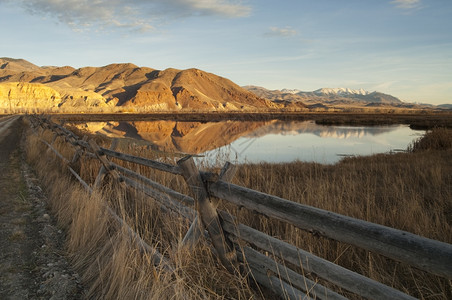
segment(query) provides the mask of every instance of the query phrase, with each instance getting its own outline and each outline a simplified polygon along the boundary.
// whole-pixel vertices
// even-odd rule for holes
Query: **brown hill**
[[[13,82],[41,84],[55,90],[60,96],[61,101],[57,106],[61,112],[78,111],[89,111],[112,112],[118,111],[137,112],[168,111],[250,111],[276,109],[282,106],[271,101],[261,98],[237,85],[228,79],[196,69],[180,70],[175,69],[157,70],[145,67],[139,67],[133,64],[112,64],[101,67],[87,67],[76,69],[69,67],[39,67],[24,60],[1,58],[0,63],[3,67],[0,71],[0,84]],[[17,109],[30,109],[34,104],[21,102],[23,106]],[[19,96],[25,100],[26,95]]]
[[[25,60],[21,59],[17,59],[11,58],[4,57],[0,58],[0,69],[3,70],[10,70],[15,72],[19,72],[37,70],[39,69],[39,67]]]

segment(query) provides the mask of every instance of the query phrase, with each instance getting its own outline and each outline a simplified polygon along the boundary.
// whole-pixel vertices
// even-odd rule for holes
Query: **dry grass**
[[[452,129],[448,128],[435,128],[427,132],[423,137],[418,139],[412,143],[409,148],[412,152],[417,152],[427,150],[447,150],[452,149]]]
[[[110,183],[90,196],[79,187],[69,176],[64,166],[57,161],[41,154],[46,148],[31,135],[28,139],[28,157],[40,174],[50,193],[53,208],[60,222],[69,232],[68,249],[89,288],[88,297],[93,298],[144,299],[188,299],[229,298],[240,299],[259,298],[260,293],[253,291],[246,279],[233,277],[220,267],[207,245],[202,243],[195,251],[189,252],[180,248],[179,244],[189,225],[181,219],[161,213],[156,204],[138,194],[120,192]],[[233,183],[235,183],[294,201],[380,224],[404,230],[452,244],[452,150],[431,149],[422,152],[418,146],[413,146],[414,152],[356,158],[348,158],[333,166],[299,162],[287,164],[263,164],[241,165]],[[307,233],[288,225],[224,203],[222,208],[232,211],[244,223],[353,270],[420,298],[439,299],[452,299],[452,285],[450,281],[426,273],[367,251]],[[106,213],[102,203],[108,203],[148,242],[171,259],[175,268],[175,273],[168,273],[152,265],[150,257],[139,253],[123,232]],[[187,187],[181,177],[175,176],[126,163],[121,164],[182,192],[187,193]],[[78,167],[83,178],[90,183],[94,181],[100,166],[95,160],[84,159]],[[156,154],[144,147],[133,148],[127,147],[120,150],[136,155],[153,158]],[[71,159],[74,151],[58,139],[54,145],[67,158]],[[98,142],[107,148],[110,141],[98,138]],[[451,138],[451,132],[440,133],[441,139]],[[42,137],[48,141],[52,141],[52,135],[47,132]],[[170,157],[165,157],[165,161],[175,161]]]
[[[29,135],[27,143],[27,158],[33,164],[49,194],[50,206],[57,217],[60,225],[68,231],[67,247],[75,267],[82,275],[83,280],[87,287],[87,298],[98,299],[245,299],[254,298],[255,291],[251,290],[245,278],[238,278],[230,274],[220,266],[207,244],[202,243],[192,252],[180,247],[180,241],[190,225],[179,218],[161,213],[157,205],[149,199],[131,191],[124,193],[109,181],[101,188],[90,195],[71,178],[63,164],[49,152],[48,155],[41,155],[47,151],[45,146],[35,136]],[[136,229],[147,243],[153,246],[170,259],[175,272],[167,272],[160,266],[154,266],[150,254],[141,253],[122,228],[110,217],[105,208],[104,203],[108,203],[130,226]],[[88,159],[80,165],[83,175],[88,182],[92,183],[98,171],[98,163]],[[58,139],[53,145],[67,158],[71,158],[74,151]],[[45,131],[42,137],[48,141],[52,141],[52,135]]]
[[[452,150],[441,150],[444,142],[436,141],[437,148],[413,153],[384,154],[367,157],[348,158],[333,166],[299,162],[288,164],[254,164],[241,166],[235,178],[235,183],[297,202],[406,231],[452,244]],[[449,280],[431,275],[403,264],[352,246],[330,240],[307,233],[281,222],[277,222],[242,209],[239,213],[242,222],[247,223],[260,230],[271,234],[338,264],[420,298],[452,299],[452,285]],[[452,131],[440,131],[441,139],[446,141],[452,139]],[[425,137],[432,140],[430,133]]]

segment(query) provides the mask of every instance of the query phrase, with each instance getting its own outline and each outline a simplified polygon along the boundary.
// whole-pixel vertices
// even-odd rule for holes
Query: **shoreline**
[[[305,121],[312,120],[321,125],[334,125],[369,126],[399,124],[407,124],[413,129],[427,130],[437,127],[445,127],[452,128],[452,112],[446,110],[445,112],[425,113],[418,112],[414,113],[364,113],[332,112],[328,113],[308,112],[301,112],[293,113],[283,112],[245,113],[241,112],[219,113],[179,112],[175,113],[169,112],[141,114],[126,114],[122,113],[112,114],[49,114],[47,115],[61,121],[80,122],[109,121],[152,121],[161,120],[203,122],[215,122],[228,120],[239,121],[266,121],[271,120],[294,121]]]

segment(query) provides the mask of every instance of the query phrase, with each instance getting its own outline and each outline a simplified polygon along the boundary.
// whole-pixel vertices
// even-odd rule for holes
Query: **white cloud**
[[[297,31],[293,29],[290,27],[281,28],[275,27],[270,27],[268,32],[265,33],[265,35],[269,36],[273,36],[286,37],[293,36],[297,34]]]
[[[215,16],[232,18],[237,17],[244,17],[249,15],[251,11],[251,7],[227,0],[19,0],[24,8],[32,14],[55,18],[60,22],[68,25],[76,30],[84,30],[95,26],[96,29],[115,28],[122,28],[137,31],[147,31],[152,30],[161,23],[176,18],[195,16]],[[0,2],[11,2],[13,1],[0,0]]]
[[[412,10],[420,8],[421,4],[421,0],[394,0],[390,2],[393,4],[398,8],[406,10]]]

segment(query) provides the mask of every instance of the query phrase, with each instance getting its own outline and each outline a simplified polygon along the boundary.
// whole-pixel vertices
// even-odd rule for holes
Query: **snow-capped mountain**
[[[282,89],[281,92],[283,93],[296,94],[300,92],[301,92],[301,90],[295,89]]]
[[[343,88],[322,88],[314,91],[312,92],[318,95],[339,95],[343,96],[348,95],[368,95],[372,93],[370,92],[365,90],[361,88],[362,89],[355,90],[357,89]]]
[[[254,93],[258,96],[275,102],[286,102],[288,103],[301,102],[307,105],[328,105],[332,106],[345,105],[358,105],[372,107],[377,107],[387,105],[403,106],[405,104],[397,98],[393,96],[375,91],[371,92],[361,89],[339,88],[321,88],[314,91],[302,91],[295,89],[269,90],[258,86],[245,86],[244,88]]]

